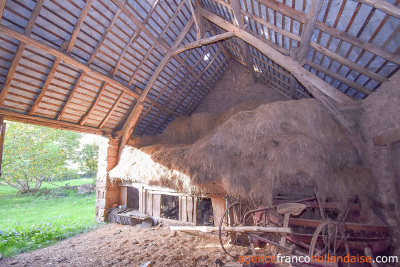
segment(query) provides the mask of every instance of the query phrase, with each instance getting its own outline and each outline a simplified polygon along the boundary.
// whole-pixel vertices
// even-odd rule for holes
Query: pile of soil
[[[215,261],[218,257],[224,262],[231,261],[222,250],[219,244],[217,235],[176,232],[175,234],[167,227],[140,228],[140,226],[125,226],[112,223],[100,227],[95,230],[60,242],[55,245],[45,248],[26,253],[21,254],[17,256],[0,260],[0,266],[97,266],[140,266],[150,261],[152,267],[159,266],[215,266]]]

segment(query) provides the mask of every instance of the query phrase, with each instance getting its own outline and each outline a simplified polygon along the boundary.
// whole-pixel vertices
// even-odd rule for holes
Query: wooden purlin
[[[22,56],[24,50],[27,44],[23,42],[20,39],[20,44],[19,44],[13,60],[9,68],[3,87],[0,94],[0,107],[4,101],[13,78],[17,67],[20,60]],[[36,21],[44,2],[44,0],[38,0],[35,5],[34,9],[32,11],[31,16],[24,31],[24,34],[28,36],[30,35],[32,31]]]

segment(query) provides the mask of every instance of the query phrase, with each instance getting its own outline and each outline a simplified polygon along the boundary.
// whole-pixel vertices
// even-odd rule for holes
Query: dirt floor
[[[52,246],[27,253],[20,254],[12,258],[8,258],[0,260],[0,266],[136,266],[138,267],[150,261],[152,266],[215,266],[215,261],[218,257],[224,262],[229,261],[220,247],[217,235],[205,234],[201,233],[197,234],[192,234],[180,232],[173,233],[167,226],[162,227],[142,228],[139,226],[127,226],[110,223],[95,230],[60,242]]]

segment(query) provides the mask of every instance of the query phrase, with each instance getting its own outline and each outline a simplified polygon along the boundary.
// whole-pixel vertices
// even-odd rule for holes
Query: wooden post
[[[0,115],[0,178],[2,173],[1,171],[2,161],[3,151],[5,135],[6,125],[4,122],[4,115]]]
[[[158,218],[162,217],[161,216],[161,194],[153,194],[152,211],[152,216]]]
[[[219,224],[223,214],[226,209],[226,201],[224,198],[220,197],[221,198],[211,198],[212,204],[213,213],[214,221],[214,226],[219,226]]]

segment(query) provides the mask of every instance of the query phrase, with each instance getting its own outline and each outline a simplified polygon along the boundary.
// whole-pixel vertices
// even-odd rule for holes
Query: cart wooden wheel
[[[249,239],[246,233],[238,232],[226,231],[222,231],[222,227],[227,226],[231,227],[248,225],[246,226],[254,225],[254,216],[249,216],[246,218],[246,222],[243,222],[244,216],[250,209],[248,206],[239,202],[237,202],[228,206],[228,207],[223,214],[219,226],[219,237],[220,243],[224,251],[229,255],[234,258],[246,255],[251,250],[250,245]]]
[[[346,234],[342,227],[339,226],[337,222],[329,221],[325,221],[319,225],[314,233],[310,244],[310,248],[309,252],[310,256],[322,256],[328,254],[331,256],[344,256],[349,254],[350,252],[346,237]]]

